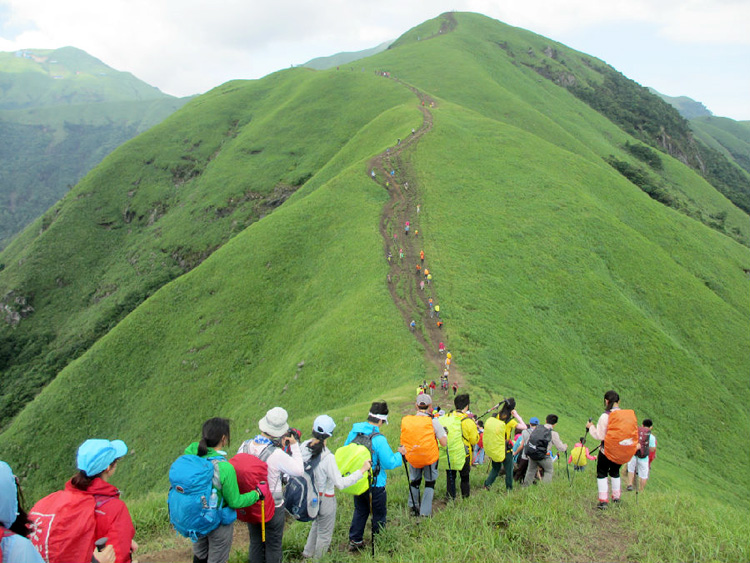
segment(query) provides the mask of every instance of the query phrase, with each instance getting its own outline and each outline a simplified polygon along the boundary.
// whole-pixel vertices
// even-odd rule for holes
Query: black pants
[[[461,494],[463,498],[468,498],[470,495],[470,480],[471,461],[467,455],[463,468],[459,471],[455,470],[447,470],[447,490],[448,496],[452,499],[456,499],[456,474],[460,472],[460,484]]]
[[[621,464],[617,464],[613,462],[600,450],[597,459],[597,479],[602,479],[607,477],[620,478],[620,472]]]

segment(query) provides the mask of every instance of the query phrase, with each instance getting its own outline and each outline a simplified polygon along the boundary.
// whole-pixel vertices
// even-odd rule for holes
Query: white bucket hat
[[[259,427],[261,431],[270,436],[275,438],[279,438],[286,434],[289,429],[289,425],[287,424],[288,414],[286,410],[280,407],[274,407],[267,412],[264,418],[259,421]]]

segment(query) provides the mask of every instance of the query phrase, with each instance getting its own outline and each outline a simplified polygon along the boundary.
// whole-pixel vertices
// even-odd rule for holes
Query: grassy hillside
[[[639,141],[557,84],[517,60],[510,52],[544,52],[550,41],[475,14],[447,14],[406,33],[387,51],[361,62],[366,71],[287,70],[257,81],[229,83],[193,101],[160,125],[115,151],[56,207],[1,254],[0,293],[20,320],[2,328],[4,412],[52,380],[0,433],[0,450],[34,497],[59,486],[72,471],[75,445],[91,435],[123,438],[132,451],[117,473],[117,484],[135,497],[151,492],[162,503],[168,465],[198,433],[202,420],[217,415],[233,418],[233,445],[254,434],[265,409],[280,403],[302,429],[323,411],[335,416],[342,435],[378,397],[391,401],[395,421],[409,409],[415,383],[438,373],[388,292],[386,252],[396,252],[404,240],[381,236],[379,226],[390,197],[400,195],[390,229],[406,216],[420,233],[409,249],[424,248],[434,280],[428,291],[441,305],[443,332],[479,413],[504,396],[516,396],[522,416],[561,415],[558,430],[569,443],[580,435],[587,418],[598,416],[604,391],[618,388],[624,406],[654,420],[661,450],[653,492],[691,507],[707,503],[701,532],[718,518],[739,519],[748,506],[749,460],[735,453],[750,429],[747,389],[749,232],[747,216],[691,169],[662,153],[660,169],[644,163],[627,147]],[[582,497],[573,497],[568,512],[543,494],[495,501],[508,518],[497,524],[497,554],[511,541],[515,560],[582,560],[518,537],[525,514],[546,529],[553,513],[566,524],[547,536],[548,542],[570,533]],[[695,521],[660,510],[659,548],[652,552],[622,537],[623,552],[639,560],[685,559],[690,552],[665,539],[692,527]],[[612,158],[643,170],[694,213],[662,204],[612,166]],[[397,159],[391,186],[369,176],[373,156],[388,154],[416,128],[420,139]],[[726,529],[731,550],[703,553],[696,559],[732,560],[749,552],[740,542],[744,527]],[[403,550],[391,555],[397,560],[425,559],[405,535],[419,532],[417,526],[392,531]],[[467,509],[460,529],[485,534],[484,518]],[[412,276],[396,280],[395,296],[414,294]],[[707,226],[696,214],[723,215],[724,228]],[[429,129],[410,85],[425,93]],[[574,53],[557,44],[553,48],[574,60]],[[468,555],[474,539],[455,548]],[[418,304],[411,313],[427,323]],[[595,496],[590,473],[586,495]],[[423,549],[439,549],[441,538]],[[396,440],[396,423],[387,432]]]
[[[697,136],[707,145],[715,149],[734,161],[746,171],[750,173],[750,122],[744,121],[739,122],[728,118],[710,116],[692,119],[690,123]]]
[[[671,97],[660,93],[653,88],[649,88],[650,92],[658,96],[666,102],[675,107],[684,118],[689,120],[700,117],[708,116],[712,116],[712,112],[701,102],[696,101],[686,96]]]
[[[82,51],[72,48],[53,50],[27,50],[14,53],[0,53],[0,133],[4,141],[0,153],[0,249],[8,244],[11,238],[53,205],[90,170],[119,145],[161,121],[188,101],[166,95],[128,73],[118,72]]]

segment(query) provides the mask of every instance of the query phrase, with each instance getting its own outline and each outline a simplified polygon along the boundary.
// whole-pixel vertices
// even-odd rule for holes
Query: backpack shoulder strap
[[[223,456],[212,456],[214,457],[208,458],[211,462],[213,466],[214,470],[212,481],[213,487],[218,490],[216,491],[221,490],[221,486],[219,464],[220,461],[226,461]]]
[[[272,454],[275,450],[275,446],[272,444],[268,444],[258,455],[257,457],[262,461],[267,462],[268,459]]]

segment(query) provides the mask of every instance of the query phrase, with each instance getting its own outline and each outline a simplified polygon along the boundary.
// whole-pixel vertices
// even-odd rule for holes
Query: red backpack
[[[265,498],[265,502],[259,501],[248,507],[237,509],[237,517],[240,521],[252,523],[261,523],[263,514],[265,522],[269,522],[275,513],[275,504],[268,482],[268,468],[266,460],[272,452],[274,448],[268,447],[261,452],[260,457],[246,453],[238,453],[228,461],[235,468],[239,490],[241,494],[260,489]]]
[[[649,456],[650,450],[650,442],[651,428],[643,426],[638,426],[638,448],[636,452],[636,457],[641,458],[645,458]]]
[[[43,498],[34,505],[29,513],[29,519],[32,524],[32,532],[28,537],[47,563],[65,563],[90,561],[95,548],[95,533],[96,527],[95,510],[113,497],[97,497],[81,492],[63,490],[51,494]]]

